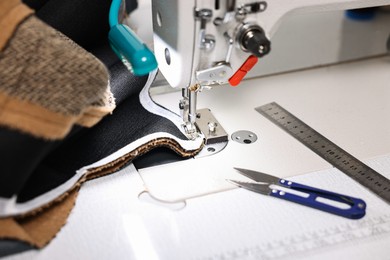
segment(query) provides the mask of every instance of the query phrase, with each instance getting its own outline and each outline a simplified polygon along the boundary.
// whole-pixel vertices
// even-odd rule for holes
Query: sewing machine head
[[[281,20],[286,14],[294,12],[307,12],[352,9],[390,4],[390,0],[297,0],[293,1],[279,0],[262,1],[244,0],[204,0],[190,1],[168,0],[152,0],[152,8],[154,39],[154,51],[159,64],[159,69],[173,88],[183,88],[183,98],[180,102],[186,129],[188,133],[196,131],[194,125],[196,117],[196,94],[204,88],[208,88],[214,85],[228,83],[234,86],[238,85],[245,75],[256,63],[262,57],[271,51],[272,38]]]

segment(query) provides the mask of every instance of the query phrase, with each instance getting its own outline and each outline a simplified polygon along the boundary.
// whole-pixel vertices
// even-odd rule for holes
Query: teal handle
[[[111,28],[108,36],[110,44],[112,48],[117,55],[132,73],[138,76],[145,75],[154,70],[157,69],[158,65],[155,57],[151,50],[144,44],[128,26],[119,23],[118,18],[118,14],[122,0],[113,0],[111,6],[109,14],[109,23]]]
[[[118,24],[110,29],[109,35],[109,39],[111,46],[116,53],[121,59],[135,75],[145,75],[154,70],[158,67],[156,59],[154,55],[145,44],[141,42],[141,41],[128,26],[122,24]]]
[[[119,23],[118,19],[118,15],[122,1],[123,0],[113,0],[110,7],[109,14],[109,21],[110,29]]]

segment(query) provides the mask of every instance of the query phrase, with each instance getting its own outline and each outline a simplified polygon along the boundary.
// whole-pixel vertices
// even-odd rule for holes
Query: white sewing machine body
[[[241,66],[250,55],[260,56],[260,53],[252,53],[245,48],[243,30],[248,27],[251,33],[261,30],[265,37],[271,40],[283,17],[291,13],[298,13],[352,9],[379,6],[389,4],[390,1],[382,0],[319,0],[315,1],[305,0],[286,1],[282,0],[262,1],[243,0],[239,1],[212,1],[208,0],[198,1],[185,1],[171,0],[163,1],[153,0],[152,5],[152,11],[154,34],[154,46],[155,54],[159,63],[159,68],[172,88],[185,88],[198,83],[204,86],[208,86],[216,84],[225,84]],[[199,13],[203,10],[208,10],[207,18],[201,18]],[[228,65],[223,69],[218,69],[221,64]],[[228,35],[234,43],[229,42]],[[266,50],[263,55],[268,54]]]
[[[152,12],[154,36],[154,50],[159,64],[159,68],[171,87],[183,89],[183,98],[180,102],[184,121],[187,126],[195,123],[196,114],[197,94],[204,88],[208,88],[220,84],[238,85],[248,72],[255,66],[257,59],[261,59],[260,63],[266,63],[267,54],[272,50],[273,37],[283,19],[289,14],[314,13],[322,11],[343,10],[389,5],[390,1],[386,0],[320,0],[316,1],[304,0],[286,1],[282,0],[262,1],[212,1],[208,0],[198,1],[183,1],[171,0],[163,1],[153,0],[152,5]],[[323,65],[322,60],[317,64],[311,64],[311,66]],[[191,133],[191,125],[186,130]],[[256,75],[264,74],[257,71]],[[261,65],[267,68],[267,63]]]

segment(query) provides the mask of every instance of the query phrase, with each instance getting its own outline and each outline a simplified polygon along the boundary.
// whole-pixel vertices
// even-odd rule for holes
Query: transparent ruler
[[[388,203],[390,203],[390,180],[380,174],[341,148],[319,133],[306,124],[276,103],[274,102],[255,108],[255,109],[272,122],[284,130],[321,157],[338,169],[376,194]]]
[[[280,239],[261,243],[254,246],[236,249],[208,257],[204,259],[233,259],[260,259],[264,260],[279,259],[310,259],[310,254],[316,254],[317,250],[332,250],[332,247],[341,245],[352,246],[357,246],[368,241],[388,239],[390,235],[390,215],[381,215],[383,216],[372,217],[357,221],[353,221],[338,225],[326,228],[320,228],[312,231],[294,235],[295,236],[287,236]]]

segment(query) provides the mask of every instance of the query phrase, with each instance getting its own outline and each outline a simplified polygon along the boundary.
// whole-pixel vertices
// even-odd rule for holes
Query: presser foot
[[[194,140],[200,137],[200,134],[197,129],[195,125],[196,124],[194,124],[190,122],[184,122],[182,126],[185,132],[188,139],[193,140]]]
[[[219,122],[214,116],[209,109],[205,108],[196,111],[196,119],[194,124],[188,121],[183,124],[183,127],[185,131],[187,136],[190,140],[194,140],[200,137],[204,138],[204,147],[200,153],[195,157],[197,158],[214,154],[219,152],[225,148],[228,142],[229,138],[227,133]]]

